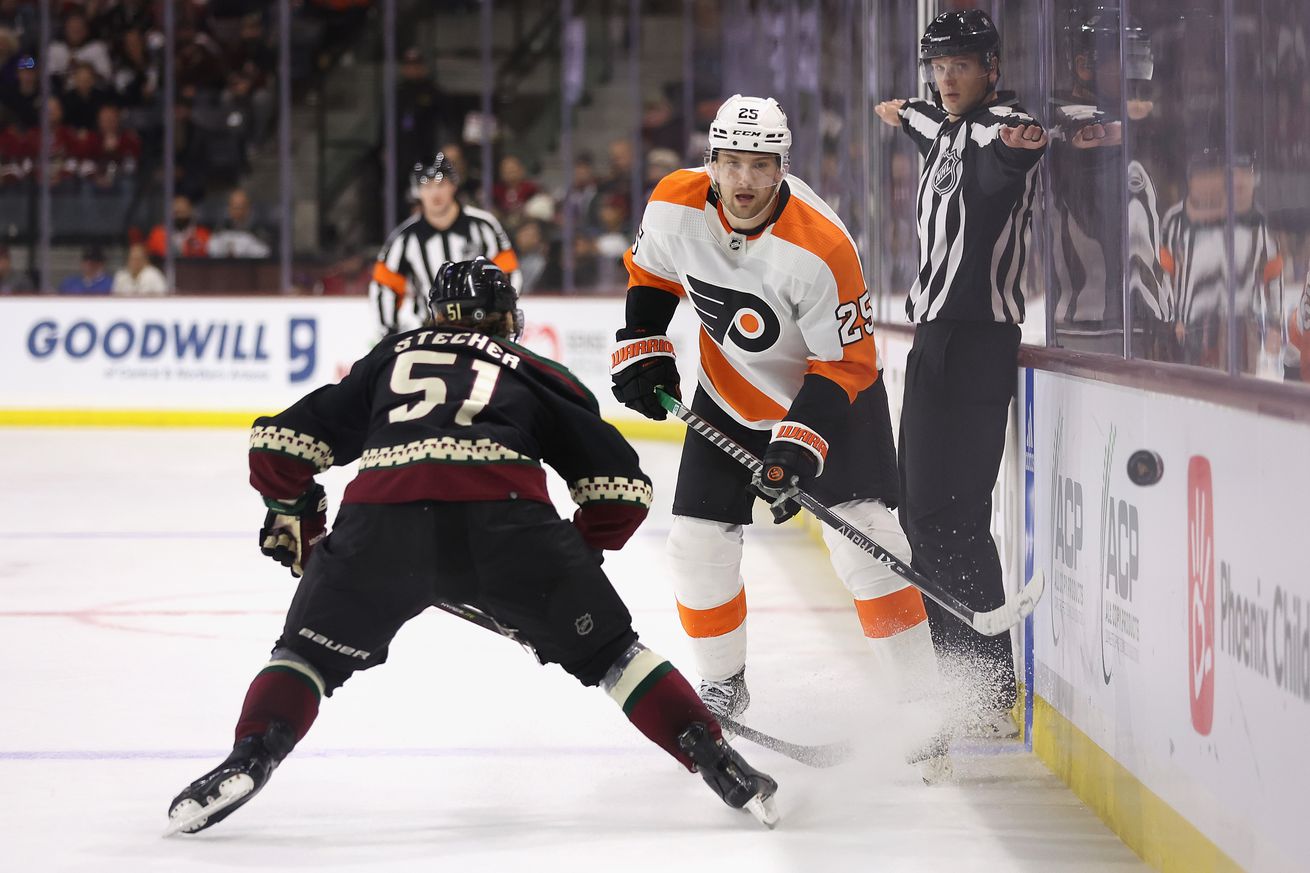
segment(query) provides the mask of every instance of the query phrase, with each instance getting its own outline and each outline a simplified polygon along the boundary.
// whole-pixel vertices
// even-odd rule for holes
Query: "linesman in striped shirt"
[[[412,167],[410,195],[419,207],[417,212],[394,229],[383,246],[374,265],[369,293],[383,336],[421,327],[427,317],[425,296],[434,283],[437,272],[444,263],[466,261],[481,256],[494,263],[508,276],[516,292],[522,291],[518,259],[502,226],[492,213],[462,204],[458,197],[459,178],[452,162],[444,153],[438,152]]]
[[[1037,164],[1049,141],[1044,129],[1017,105],[1014,93],[995,90],[1000,73],[999,34],[986,12],[972,10],[942,13],[929,25],[921,41],[921,67],[934,99],[888,100],[876,107],[880,119],[910,135],[924,159],[917,197],[919,269],[907,300],[907,315],[917,327],[908,360],[899,444],[902,488],[901,521],[913,548],[914,564],[980,611],[1001,606],[1005,597],[1000,560],[990,532],[991,494],[1001,463],[1009,407],[1017,382],[1017,355],[1024,309],[1023,285]],[[993,735],[1014,735],[1008,712],[1015,699],[1015,677],[1009,634],[987,639],[925,600],[931,631],[943,667],[968,666],[967,678],[980,684],[976,723],[964,727]]]

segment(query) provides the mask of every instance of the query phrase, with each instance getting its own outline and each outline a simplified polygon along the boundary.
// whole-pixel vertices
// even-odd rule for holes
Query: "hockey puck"
[[[1143,449],[1134,452],[1129,458],[1127,464],[1127,473],[1130,480],[1135,484],[1141,486],[1148,486],[1159,482],[1162,477],[1164,468],[1163,460],[1159,454],[1153,451]]]

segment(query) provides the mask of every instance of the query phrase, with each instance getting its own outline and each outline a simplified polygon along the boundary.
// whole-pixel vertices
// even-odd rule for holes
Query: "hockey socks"
[[[640,643],[633,643],[615,662],[602,680],[602,686],[641,732],[691,771],[695,772],[695,762],[679,743],[679,737],[694,721],[705,724],[715,740],[721,737],[721,727],[684,677],[666,660]]]
[[[317,716],[320,700],[325,691],[324,681],[316,669],[305,660],[285,649],[277,649],[271,659],[254,679],[247,692],[235,732],[238,741],[246,737],[263,734],[273,722],[281,722],[291,729],[296,743],[304,737]]]

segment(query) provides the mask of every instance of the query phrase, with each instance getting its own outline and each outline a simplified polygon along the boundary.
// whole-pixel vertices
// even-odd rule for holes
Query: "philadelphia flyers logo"
[[[728,341],[747,352],[762,352],[773,346],[780,336],[781,326],[777,315],[765,300],[753,294],[712,284],[688,275],[687,280],[690,286],[690,298],[706,330],[715,341],[723,345]]]
[[[778,482],[782,481],[784,474],[783,468],[775,465],[768,468],[766,472],[766,478],[772,482]]]
[[[932,181],[933,190],[940,196],[946,196],[957,186],[961,173],[960,165],[962,157],[959,150],[948,150],[941,157]]]

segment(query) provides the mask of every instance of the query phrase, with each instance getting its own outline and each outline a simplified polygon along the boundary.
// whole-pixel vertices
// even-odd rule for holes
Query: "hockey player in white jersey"
[[[774,99],[735,95],[723,104],[711,126],[704,168],[677,170],[660,181],[650,197],[634,246],[624,259],[630,276],[624,325],[611,361],[615,396],[627,406],[657,420],[666,416],[653,391],[658,386],[681,397],[674,347],[666,332],[680,298],[688,297],[700,318],[698,384],[691,409],[764,460],[764,475],[751,482],[749,471],[698,435],[689,432],[683,447],[668,544],[680,617],[702,677],[701,695],[714,713],[734,718],[746,708],[746,596],[739,570],[746,524],[756,495],[765,496],[778,523],[800,510],[793,496],[798,486],[854,522],[903,560],[910,560],[910,548],[895,516],[899,484],[886,392],[879,375],[870,300],[855,246],[839,218],[803,181],[787,173],[791,136],[785,114]],[[855,600],[857,617],[893,694],[906,699],[928,693],[936,681],[936,665],[920,593],[851,542],[825,528],[833,567]]]

